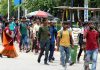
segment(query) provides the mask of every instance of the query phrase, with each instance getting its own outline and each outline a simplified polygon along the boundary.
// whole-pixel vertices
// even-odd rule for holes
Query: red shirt
[[[6,37],[9,42],[10,42],[14,39],[10,37],[6,34],[7,31],[11,36],[12,33],[9,28],[10,27],[5,27],[5,29],[4,29]]]
[[[86,39],[86,50],[94,50],[98,48],[98,41],[97,40],[99,36],[99,33],[95,30],[91,30],[93,31],[88,30],[87,32]]]

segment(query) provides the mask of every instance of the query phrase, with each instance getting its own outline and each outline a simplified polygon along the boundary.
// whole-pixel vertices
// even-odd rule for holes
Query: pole
[[[25,9],[25,18],[27,14],[27,9]]]
[[[72,27],[72,23],[73,19],[72,21],[73,16],[72,13],[73,15],[73,10],[70,10],[70,15],[71,25]],[[75,0],[71,0],[71,7],[73,7],[73,1]]]
[[[78,9],[77,12],[78,14],[77,15],[79,20],[80,16],[80,11]],[[78,6],[79,8],[79,5]]]
[[[68,20],[68,9],[66,9],[66,20]],[[68,0],[66,0],[66,6],[68,6]]]
[[[88,20],[88,9],[85,9],[84,12],[84,22],[87,22]],[[88,8],[88,0],[84,0],[84,8]]]
[[[8,1],[8,18],[7,18],[9,22],[9,16],[10,18],[9,11],[9,6],[10,8],[9,4],[9,0]]]
[[[18,8],[18,22],[20,19],[20,5]]]

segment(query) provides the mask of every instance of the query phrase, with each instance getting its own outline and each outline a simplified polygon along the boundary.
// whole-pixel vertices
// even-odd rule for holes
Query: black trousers
[[[80,57],[83,51],[85,52],[85,50],[83,48],[83,44],[79,44],[80,48],[77,58],[78,62],[80,59]],[[85,58],[85,55],[84,56]]]

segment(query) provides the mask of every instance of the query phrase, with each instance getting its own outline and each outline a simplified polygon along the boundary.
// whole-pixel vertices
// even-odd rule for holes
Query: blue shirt
[[[57,35],[57,31],[56,27],[52,26],[49,27],[49,28],[51,39],[50,38],[51,43],[54,43],[55,41],[55,39]]]
[[[15,22],[11,22],[9,25],[10,30],[14,31],[16,26]]]

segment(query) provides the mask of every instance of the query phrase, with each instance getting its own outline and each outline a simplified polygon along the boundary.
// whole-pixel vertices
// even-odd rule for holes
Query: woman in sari
[[[14,38],[11,31],[10,31],[9,27],[9,23],[8,22],[4,25],[6,25],[5,29],[3,31],[3,39],[2,44],[4,47],[4,48],[0,54],[0,58],[1,57],[3,56],[1,55],[6,56],[9,58],[13,58],[18,56],[15,49],[13,42],[14,39],[12,38]]]

